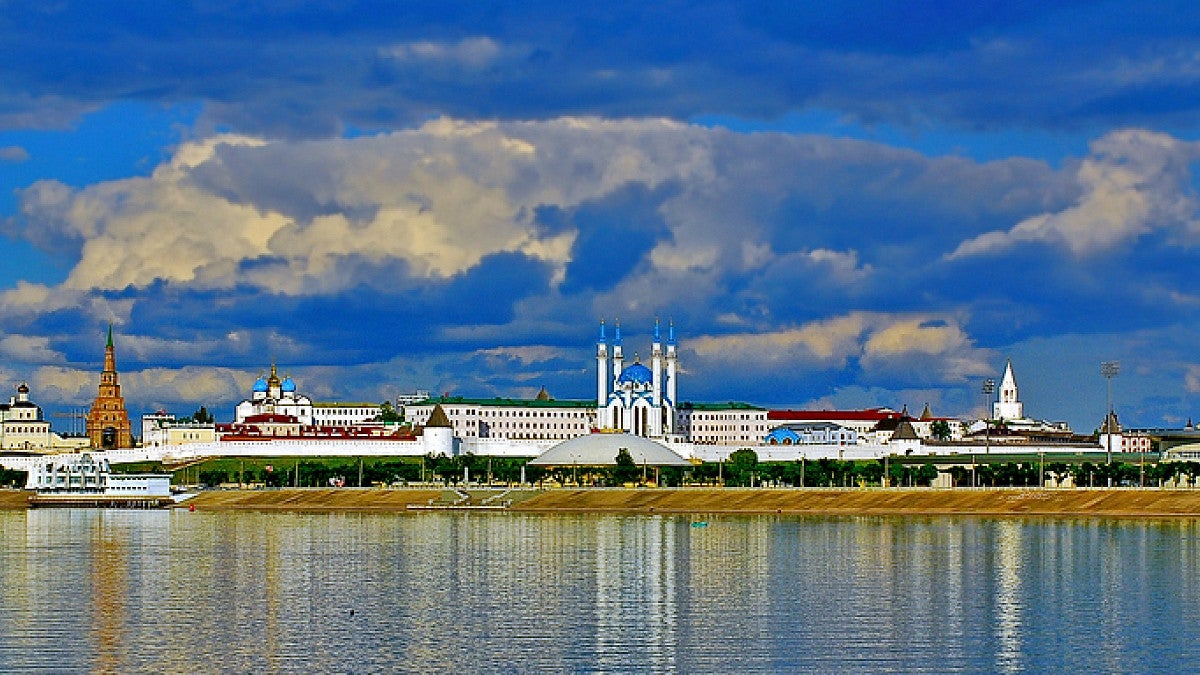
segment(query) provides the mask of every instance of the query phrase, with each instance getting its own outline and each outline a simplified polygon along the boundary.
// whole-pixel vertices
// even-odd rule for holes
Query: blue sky
[[[560,2],[88,3],[5,4],[0,20],[0,323],[0,383],[30,382],[34,398],[50,411],[89,405],[96,388],[106,326],[113,321],[125,393],[135,414],[161,407],[184,414],[204,403],[224,420],[273,359],[317,400],[379,401],[416,388],[474,396],[531,396],[543,385],[561,399],[594,395],[593,342],[600,319],[621,320],[627,350],[647,352],[654,318],[675,322],[682,355],[681,399],[798,407],[924,406],[944,415],[976,416],[984,406],[979,386],[1012,359],[1028,414],[1091,431],[1104,414],[1101,360],[1122,362],[1113,397],[1125,424],[1176,426],[1200,417],[1200,283],[1197,274],[1200,132],[1200,11],[1188,2],[779,3],[775,2],[587,3],[567,9]]]

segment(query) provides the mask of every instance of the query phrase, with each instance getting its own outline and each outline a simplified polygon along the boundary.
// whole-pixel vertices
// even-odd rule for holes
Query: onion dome
[[[281,391],[285,393],[296,393],[296,386],[294,382],[288,375],[282,382],[281,387]]]
[[[649,384],[653,382],[653,376],[651,370],[639,362],[636,362],[623,369],[618,379],[618,383]]]
[[[258,377],[253,386],[253,393],[266,393],[268,390],[268,383],[263,376]]]

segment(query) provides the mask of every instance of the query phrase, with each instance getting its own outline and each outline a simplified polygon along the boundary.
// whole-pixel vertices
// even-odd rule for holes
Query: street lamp
[[[981,388],[981,392],[985,398],[984,418],[985,424],[985,454],[990,454],[990,416],[988,409],[992,401],[992,396],[995,392],[996,384],[995,379],[988,378],[983,381]]]
[[[1107,415],[1105,420],[1105,424],[1107,429],[1107,461],[1109,472],[1108,484],[1111,488],[1112,480],[1111,474],[1112,454],[1112,437],[1113,415],[1112,392],[1111,384],[1113,378],[1119,374],[1120,366],[1119,361],[1105,361],[1100,364],[1100,373],[1106,379],[1107,391]]]

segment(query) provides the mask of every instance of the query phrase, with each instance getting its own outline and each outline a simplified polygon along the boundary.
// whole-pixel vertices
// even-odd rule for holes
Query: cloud
[[[63,354],[51,348],[49,338],[41,336],[7,335],[0,337],[0,356],[7,359],[29,363],[58,363],[64,360]]]
[[[502,53],[502,46],[490,37],[474,37],[464,39],[456,43],[438,42],[426,40],[395,44],[380,51],[384,56],[401,61],[449,63],[471,68],[481,68],[494,62]]]
[[[1192,187],[1192,166],[1200,157],[1200,144],[1181,141],[1164,134],[1139,130],[1111,132],[1091,145],[1091,155],[1079,164],[1076,174],[1081,190],[1080,201],[1065,210],[1035,215],[1024,220],[1008,231],[992,231],[962,242],[947,258],[952,260],[974,256],[996,254],[1024,244],[1047,244],[1062,247],[1077,257],[1084,257],[1115,248],[1155,230],[1173,230],[1193,239],[1200,230],[1197,211],[1200,204]]]
[[[790,368],[797,372],[846,368],[851,360],[856,360],[864,371],[886,369],[894,371],[909,369],[909,378],[924,377],[920,372],[931,365],[935,368],[933,376],[941,381],[961,381],[967,377],[990,372],[986,361],[991,353],[977,347],[954,317],[933,315],[914,316],[867,312],[852,313],[785,329],[692,338],[687,343],[700,360],[713,363],[733,361],[753,370],[775,370],[781,367]]]
[[[26,161],[30,158],[30,154],[25,148],[18,146],[2,146],[0,149],[0,162],[20,163]]]

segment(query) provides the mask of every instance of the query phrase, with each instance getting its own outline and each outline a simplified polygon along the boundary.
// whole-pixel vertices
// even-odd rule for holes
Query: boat
[[[29,499],[30,507],[139,508],[163,508],[176,503],[170,488],[171,474],[113,474],[107,460],[94,458],[90,453],[68,455],[47,456],[44,461],[35,463],[29,470],[26,488],[35,492]]]

